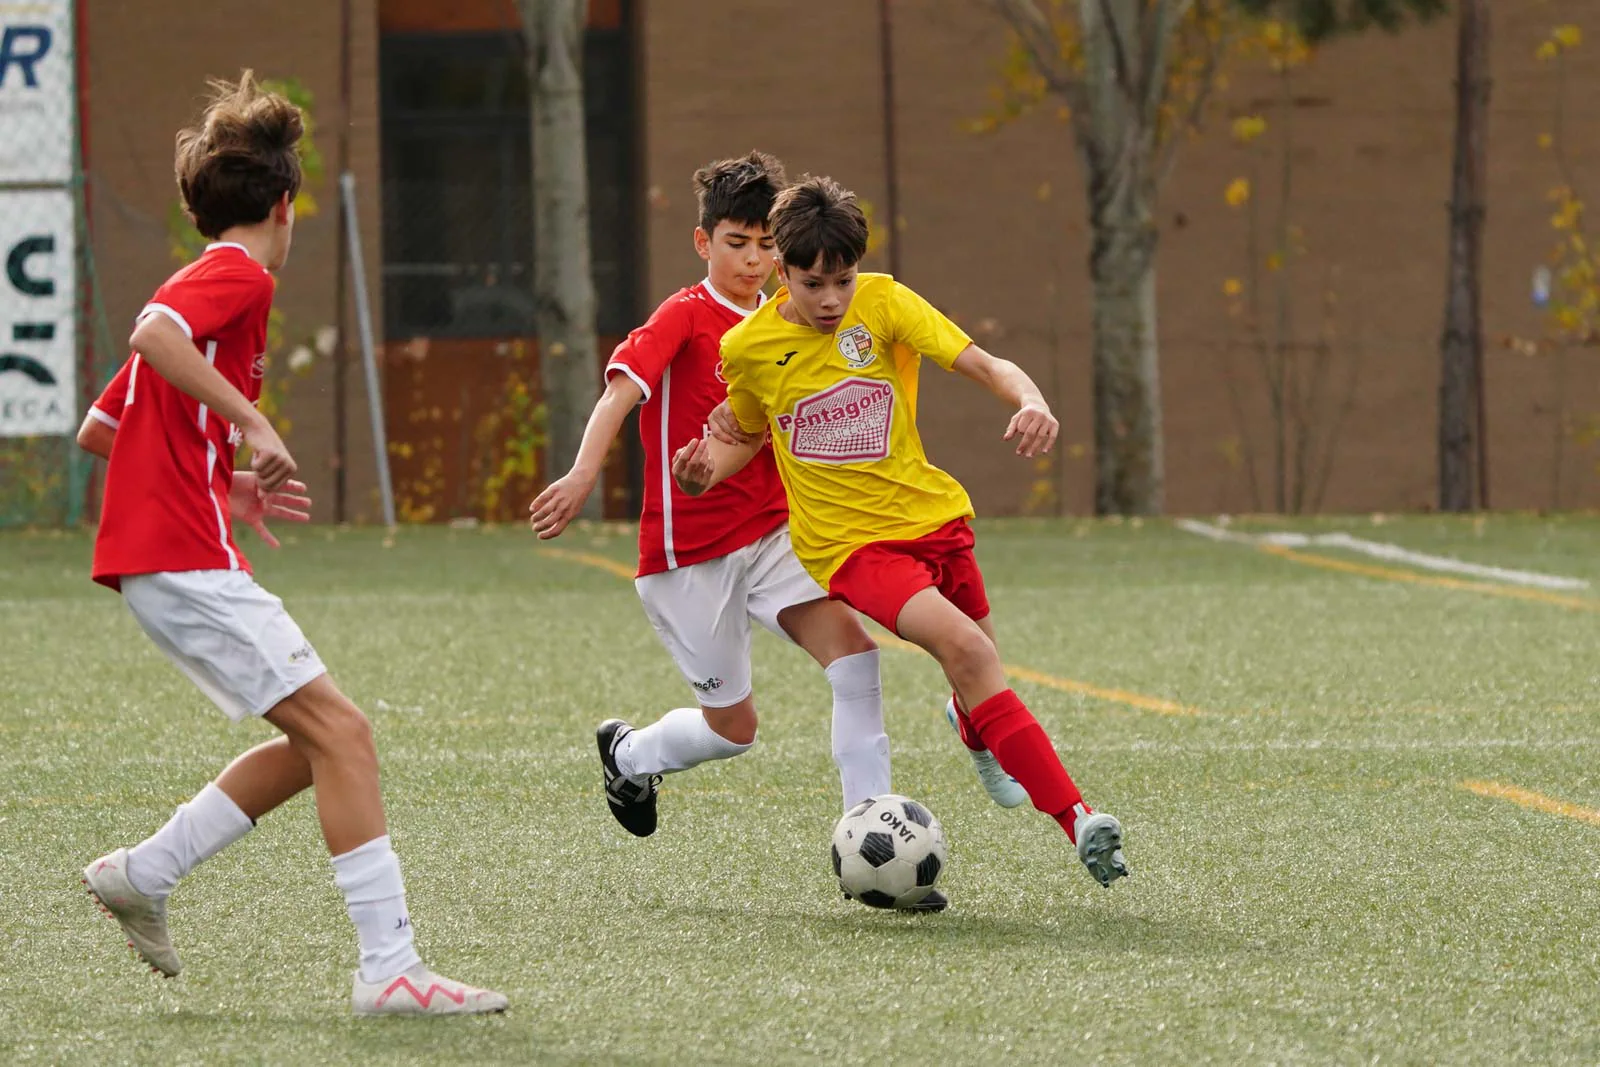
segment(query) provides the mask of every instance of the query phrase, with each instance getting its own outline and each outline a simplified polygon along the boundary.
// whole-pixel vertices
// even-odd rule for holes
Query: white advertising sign
[[[72,0],[0,0],[0,182],[65,183],[72,178],[75,101],[75,66]]]
[[[78,411],[75,375],[76,343],[75,214],[72,193],[67,190],[0,191],[0,256],[6,269],[0,284],[0,436],[64,435],[75,431]]]

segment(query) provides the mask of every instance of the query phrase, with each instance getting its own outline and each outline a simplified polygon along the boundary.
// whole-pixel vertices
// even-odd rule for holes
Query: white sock
[[[362,981],[370,983],[382,982],[408,970],[421,961],[413,943],[413,933],[405,900],[403,881],[397,856],[392,849],[389,836],[385,834],[332,859],[337,885],[345,896],[348,912],[357,930],[360,947],[360,974]]]
[[[179,806],[166,824],[154,834],[130,850],[126,874],[133,887],[144,895],[160,899],[168,896],[179,881],[201,863],[248,833],[255,824],[213,781],[188,802]]]
[[[671,711],[651,725],[631,732],[619,744],[615,754],[618,770],[625,775],[634,778],[682,771],[708,761],[731,758],[748,750],[754,744],[736,744],[713,732],[700,708],[679,708]]]
[[[828,666],[825,672],[833,689],[832,741],[833,755],[840,777],[845,810],[867,798],[890,792],[890,742],[885,734],[878,650],[839,658]]]

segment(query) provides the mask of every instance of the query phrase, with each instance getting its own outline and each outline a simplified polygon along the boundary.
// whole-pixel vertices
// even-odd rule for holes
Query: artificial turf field
[[[642,722],[691,700],[624,580],[633,547],[628,529],[571,530],[549,554],[522,528],[296,531],[276,553],[240,534],[264,585],[279,594],[376,727],[389,814],[423,954],[440,972],[507,992],[511,1012],[486,1019],[356,1020],[347,1012],[355,943],[305,796],[187,879],[170,903],[184,974],[166,983],[141,970],[77,883],[87,860],[145,835],[268,727],[229,725],[145,639],[114,595],[89,583],[87,534],[0,535],[0,775],[0,1063],[614,1063],[619,1064],[1600,1063],[1600,518],[1499,518],[1237,522],[1235,529],[1345,530],[1422,551],[1591,580],[1589,591],[1533,591],[1315,548],[1280,554],[1199,539],[1166,523],[980,522],[978,540],[1006,660],[1089,800],[1124,820],[1133,876],[1104,891],[1088,877],[1049,818],[991,805],[943,718],[941,675],[922,654],[887,646],[882,666],[896,790],[927,802],[951,838],[950,911],[930,917],[873,912],[840,899],[824,855],[840,803],[829,753],[827,683],[803,654],[762,633],[754,643],[762,738],[749,756],[666,779],[657,836],[636,841],[614,824],[601,799],[592,728],[613,713]]]

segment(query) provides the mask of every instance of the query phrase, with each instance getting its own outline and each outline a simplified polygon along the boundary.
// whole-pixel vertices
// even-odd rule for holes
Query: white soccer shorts
[[[265,714],[289,696],[327,672],[324,664],[277,597],[267,592],[244,571],[204,570],[127,576],[120,579],[124,599],[138,623],[170,660],[234,722]]]
[[[752,693],[751,661],[751,619],[789,641],[776,616],[788,607],[825,598],[827,594],[802,567],[792,549],[786,525],[751,544],[722,557],[636,579],[636,587],[651,624],[704,707],[728,707],[741,701]]]

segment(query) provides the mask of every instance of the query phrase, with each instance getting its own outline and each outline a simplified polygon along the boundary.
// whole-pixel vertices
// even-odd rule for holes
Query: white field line
[[[1285,532],[1270,532],[1255,536],[1236,532],[1222,527],[1192,520],[1179,520],[1176,525],[1187,532],[1218,541],[1258,545],[1269,544],[1287,548],[1320,547],[1341,549],[1426,570],[1459,574],[1515,585],[1554,590],[1587,590],[1591,583],[1584,579],[1478,564],[1449,557],[1413,551],[1390,543],[1373,541],[1341,532],[1313,535]]]

